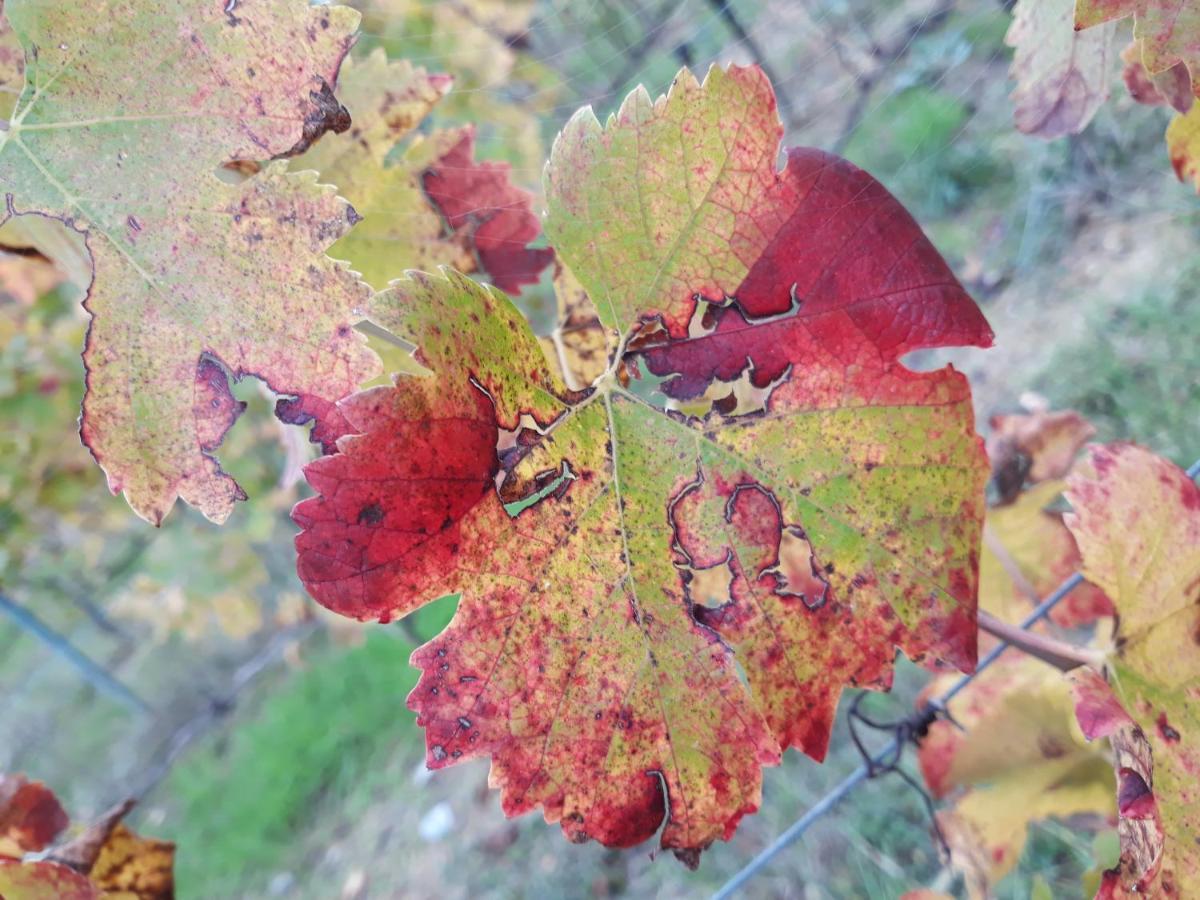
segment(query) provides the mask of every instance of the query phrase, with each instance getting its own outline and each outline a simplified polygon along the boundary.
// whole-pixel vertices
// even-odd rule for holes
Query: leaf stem
[[[977,614],[978,628],[1065,672],[1085,664],[1100,669],[1105,661],[1105,655],[1099,651],[1077,646],[1066,641],[1043,634],[1029,631],[1003,621],[980,609]]]

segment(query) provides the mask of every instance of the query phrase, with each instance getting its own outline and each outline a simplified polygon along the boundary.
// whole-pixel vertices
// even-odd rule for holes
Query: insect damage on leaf
[[[80,434],[106,472],[111,490],[123,492],[139,515],[159,523],[178,495],[217,522],[227,517],[242,491],[210,454],[220,441],[219,406],[230,375],[254,374],[276,391],[310,403],[333,403],[373,375],[378,362],[351,325],[370,294],[347,267],[322,252],[355,222],[355,212],[310,173],[290,174],[282,162],[237,185],[217,177],[217,168],[233,160],[259,160],[294,152],[328,129],[349,125],[330,91],[352,39],[359,15],[348,8],[282,0],[240,4],[230,15],[219,2],[122,0],[97,17],[92,4],[9,1],[3,10],[25,52],[26,84],[7,130],[0,137],[0,172],[7,189],[7,216],[36,212],[56,217],[86,234],[95,274],[85,305],[93,317],[83,358],[88,372]],[[210,412],[198,406],[205,391],[219,404]]]
[[[547,173],[547,234],[616,339],[606,369],[583,390],[570,389],[510,301],[456,273],[410,275],[374,299],[371,318],[418,348],[415,358],[433,374],[358,393],[338,404],[355,432],[306,470],[317,496],[297,506],[299,571],[311,593],[328,607],[355,618],[389,620],[447,593],[462,593],[455,620],[412,658],[423,674],[409,701],[426,733],[430,767],[487,755],[507,814],[540,808],[571,838],[627,847],[655,835],[689,864],[760,804],[761,771],[791,745],[822,758],[842,685],[888,686],[895,648],[970,668],[975,662],[974,607],[986,466],[964,378],[950,369],[918,374],[900,364],[901,355],[921,347],[991,343],[984,318],[907,212],[870,176],[840,159],[812,150],[790,150],[785,170],[775,168],[782,130],[769,84],[758,68],[712,69],[702,86],[685,69],[666,99],[635,91],[605,127],[584,110],[560,134]],[[718,403],[695,415],[681,408],[719,384],[746,378],[758,388],[757,408]],[[699,583],[725,586],[723,598],[696,599]]]
[[[1111,691],[1098,676],[1089,676],[1092,689],[1078,695],[1080,723],[1091,737],[1110,736],[1119,753],[1117,729],[1134,735],[1125,742],[1144,747],[1144,765],[1118,768],[1119,800],[1123,817],[1129,792],[1138,785],[1124,774],[1130,768],[1153,793],[1153,824],[1161,829],[1160,851],[1152,865],[1145,861],[1147,839],[1135,836],[1123,841],[1122,867],[1108,881],[1111,890],[1178,896],[1180,888],[1200,883],[1200,783],[1195,775],[1200,769],[1200,654],[1196,648],[1200,629],[1200,488],[1176,465],[1132,444],[1092,446],[1085,462],[1068,481],[1067,497],[1074,511],[1065,518],[1083,554],[1082,574],[1111,596],[1118,618]],[[1085,723],[1085,705],[1093,719],[1119,723],[1092,727]],[[1149,814],[1132,818],[1149,821]]]

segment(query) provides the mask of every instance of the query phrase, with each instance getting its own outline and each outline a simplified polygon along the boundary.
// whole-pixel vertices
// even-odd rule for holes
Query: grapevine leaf
[[[1072,27],[1075,0],[1018,0],[1005,42],[1015,50],[1011,73],[1017,85],[1012,95],[1015,125],[1020,132],[1050,139],[1081,132],[1109,95],[1115,23],[1079,32]]]
[[[1136,41],[1127,46],[1120,55],[1124,64],[1122,75],[1131,97],[1137,102],[1147,105],[1169,105],[1180,113],[1188,113],[1194,101],[1191,84],[1191,77],[1185,65],[1181,62],[1158,74],[1149,73],[1142,62],[1140,47]]]
[[[1196,78],[1200,61],[1200,8],[1191,0],[1076,0],[1075,13],[1075,29],[1088,29],[1131,16],[1134,18],[1134,38],[1140,44],[1142,60],[1148,72],[1153,75],[1164,72],[1179,63],[1184,63],[1191,74],[1193,92],[1200,91],[1200,83]]]
[[[1084,577],[1106,590],[1119,614],[1115,658],[1111,661],[1113,693],[1110,704],[1127,710],[1153,757],[1152,779],[1148,766],[1133,769],[1158,800],[1165,843],[1158,875],[1141,865],[1122,870],[1119,880],[1126,890],[1153,875],[1157,890],[1163,894],[1200,881],[1200,783],[1195,776],[1200,769],[1200,655],[1196,651],[1196,635],[1200,633],[1200,489],[1181,469],[1143,449],[1123,444],[1091,447],[1086,463],[1069,480],[1067,496],[1075,512],[1065,517],[1082,553]],[[1102,736],[1117,726],[1085,726],[1084,731]],[[1124,799],[1126,778],[1119,772]]]
[[[1047,481],[1032,487],[1010,505],[990,509],[987,515],[980,566],[979,606],[1007,622],[1015,623],[1027,616],[1037,604],[1079,568],[1080,556],[1075,540],[1063,522],[1062,514],[1050,508],[1065,487],[1062,481]],[[1095,585],[1083,583],[1051,610],[1050,617],[1059,626],[1070,629],[1113,614],[1112,601]]]
[[[511,293],[534,281],[550,259],[550,251],[524,246],[540,234],[540,223],[531,208],[531,194],[508,183],[508,165],[475,162],[471,128],[438,129],[422,136],[413,133],[449,89],[452,81],[447,75],[430,74],[403,61],[389,62],[383,50],[377,48],[364,59],[346,61],[339,78],[339,95],[354,120],[348,132],[324,138],[294,163],[293,168],[315,168],[346,197],[365,220],[334,246],[333,253],[350,261],[369,283],[379,288],[405,269],[432,269],[447,264],[467,273],[479,270],[500,288]]]
[[[117,897],[127,900],[170,900],[174,895],[174,844],[156,839],[140,837],[121,822],[135,803],[131,799],[111,809],[68,842],[50,849],[43,859],[25,862],[0,855],[0,896],[17,900],[98,900]],[[66,814],[58,807],[59,830],[66,825]]]
[[[983,896],[1018,863],[1029,826],[1038,820],[1088,813],[1107,814],[1112,807],[1111,778],[1108,762],[1098,748],[1088,745],[1074,718],[1074,706],[1069,689],[1056,670],[1036,659],[1007,657],[979,676],[957,699],[953,711],[955,722],[936,721],[920,744],[918,758],[926,782],[934,796],[945,797],[957,791],[952,806],[938,813],[939,824],[951,847],[952,862],[964,874],[973,896]],[[955,679],[945,676],[930,683],[922,695],[937,695]]]
[[[1123,897],[1179,897],[1176,877],[1171,870],[1171,861],[1165,859],[1166,840],[1162,815],[1154,785],[1154,753],[1144,731],[1128,714],[1103,678],[1091,669],[1081,668],[1067,674],[1075,699],[1078,722],[1089,740],[1109,738],[1113,753],[1112,765],[1117,780],[1118,829],[1121,845],[1121,854],[1117,866],[1103,874],[1096,900]]]
[[[31,782],[21,775],[0,775],[0,857],[21,857],[24,853],[41,851],[53,841],[69,822],[67,815],[53,792],[40,782]]]
[[[474,133],[468,128],[460,139],[423,174],[423,188],[444,219],[452,235],[465,242],[473,251],[479,266],[501,290],[516,294],[522,285],[536,283],[540,273],[552,260],[554,252],[546,248],[531,249],[525,246],[540,234],[540,223],[531,208],[532,194],[510,184],[508,163],[474,162]]]
[[[1168,126],[1166,133],[1166,139],[1170,160],[1179,179],[1184,182],[1191,180],[1200,193],[1200,104],[1193,104],[1188,113],[1174,116]]]
[[[41,861],[26,863],[0,857],[0,897],[28,900],[101,900],[101,894],[89,879],[66,866],[51,862]]]
[[[333,402],[373,375],[377,361],[351,326],[368,293],[349,269],[321,252],[357,218],[350,207],[308,173],[289,174],[281,162],[237,185],[217,177],[217,167],[232,160],[268,158],[302,151],[328,129],[344,129],[349,121],[329,90],[353,36],[358,14],[346,8],[271,0],[236,4],[126,0],[97,17],[91,4],[9,1],[4,9],[26,53],[26,86],[7,130],[0,138],[0,176],[8,186],[8,215],[36,212],[56,217],[87,234],[95,275],[85,306],[93,317],[83,358],[88,371],[81,432],[115,492],[123,491],[136,512],[157,524],[180,496],[217,522],[227,517],[243,492],[210,455],[216,438],[195,412],[197,366],[207,358],[234,375],[254,373],[279,393]]]
[[[604,130],[589,111],[575,117],[558,140],[548,171],[548,234],[618,340],[608,369],[584,392],[568,389],[511,302],[457,273],[410,275],[373,301],[371,318],[418,348],[417,360],[434,374],[355,394],[338,405],[355,432],[305,471],[318,496],[297,506],[299,573],[319,602],[355,618],[389,620],[446,593],[463,593],[456,616],[445,632],[413,655],[423,674],[409,701],[426,731],[430,767],[488,754],[509,815],[539,807],[572,838],[628,847],[662,830],[661,843],[689,862],[759,804],[762,769],[790,745],[823,757],[842,684],[888,685],[895,647],[969,668],[975,660],[974,603],[985,465],[964,378],[951,369],[916,374],[897,361],[908,350],[962,341],[985,346],[992,336],[979,312],[903,207],[867,174],[817,151],[793,151],[782,173],[775,166],[781,130],[769,84],[758,68],[713,69],[702,87],[685,69],[664,101],[636,91]],[[739,415],[716,403],[704,416],[684,415],[672,405],[751,370],[765,388],[761,410]],[[697,574],[724,568],[727,588],[711,608],[690,594]]]
[[[1017,497],[1026,482],[1035,484],[1052,479],[1061,479],[1067,475],[1079,451],[1095,433],[1095,428],[1077,412],[1071,410],[1053,411],[1039,409],[1026,414],[998,415],[991,417],[989,424],[992,430],[988,443],[988,452],[993,468],[993,480],[999,504],[1008,503]]]

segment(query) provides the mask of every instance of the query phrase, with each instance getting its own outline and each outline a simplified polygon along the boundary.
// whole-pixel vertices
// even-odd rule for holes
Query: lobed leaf
[[[1134,38],[1140,44],[1142,60],[1150,75],[1159,75],[1182,61],[1192,75],[1192,90],[1200,97],[1200,84],[1196,77],[1200,63],[1200,8],[1191,0],[1075,0],[1075,29],[1088,29],[1128,17],[1134,17]]]
[[[4,10],[25,53],[26,85],[0,145],[0,176],[8,186],[7,216],[34,214],[57,218],[86,234],[95,273],[85,306],[93,317],[84,354],[88,377],[80,432],[116,491],[123,491],[137,513],[157,524],[180,496],[217,522],[226,518],[243,492],[210,455],[219,438],[196,407],[197,366],[209,359],[227,375],[255,374],[279,393],[331,403],[371,377],[378,363],[351,326],[369,294],[349,269],[322,254],[357,218],[352,208],[309,174],[292,174],[280,163],[237,185],[217,177],[217,169],[230,161],[264,159],[302,152],[326,130],[347,128],[349,118],[330,92],[359,16],[347,8],[278,0],[247,0],[231,7],[192,0],[119,0],[98,11],[92,3],[9,0]]]
[[[530,249],[525,246],[540,234],[540,223],[531,208],[531,194],[510,184],[508,164],[475,161],[472,127],[415,132],[451,88],[450,76],[428,73],[403,61],[390,62],[379,47],[364,58],[346,60],[339,79],[339,94],[354,120],[347,132],[326,137],[298,159],[292,168],[315,168],[350,200],[364,220],[335,245],[333,252],[348,259],[370,284],[380,288],[404,269],[432,269],[446,264],[468,273],[478,270],[504,291],[517,294],[523,285],[535,282],[553,254],[545,249]]]
[[[918,760],[927,785],[936,797],[953,797],[951,805],[938,812],[938,823],[951,848],[951,863],[963,873],[971,896],[987,896],[998,881],[1015,868],[1024,848],[1029,826],[1039,820],[1088,814],[1106,815],[1112,807],[1111,780],[1108,762],[1098,748],[1088,745],[1074,718],[1074,705],[1067,685],[1054,668],[1031,657],[1006,657],[973,681],[953,706],[954,722],[936,721],[919,744]],[[936,695],[948,687],[953,678],[944,676],[929,684],[921,696]]]
[[[1121,890],[1143,892],[1150,884],[1159,895],[1175,896],[1181,888],[1200,881],[1200,784],[1195,777],[1200,768],[1200,657],[1195,642],[1200,630],[1200,489],[1181,469],[1144,449],[1126,444],[1091,447],[1086,465],[1069,479],[1067,496],[1074,510],[1065,520],[1077,541],[1083,558],[1083,574],[1111,596],[1119,621],[1116,639],[1117,654],[1112,663],[1112,692],[1095,676],[1080,676],[1080,722],[1090,736],[1111,736],[1118,752],[1117,728],[1127,735],[1138,765],[1121,762],[1119,804],[1152,793],[1162,829],[1161,864],[1144,862],[1145,840],[1125,845],[1125,852],[1137,855],[1137,865],[1123,865],[1114,882]],[[1141,778],[1145,790],[1128,796],[1126,768]]]
[[[1111,62],[1116,26],[1110,23],[1078,33],[1072,26],[1075,0],[1018,0],[1005,42],[1015,49],[1010,75],[1018,82],[1012,94],[1015,125],[1020,132],[1050,139],[1081,132],[1108,97],[1111,78]]]
[[[669,96],[653,102],[639,89],[604,128],[585,110],[563,129],[547,171],[547,233],[617,339],[606,371],[585,390],[570,390],[508,298],[455,273],[409,275],[374,300],[371,318],[417,347],[416,360],[432,372],[359,393],[338,404],[354,432],[305,472],[318,495],[295,508],[300,575],[318,601],[350,617],[387,621],[447,593],[463,594],[448,630],[413,654],[423,676],[408,701],[425,730],[431,768],[486,754],[509,815],[540,808],[572,838],[628,847],[655,835],[688,863],[759,805],[762,769],[790,745],[822,757],[843,684],[888,685],[895,646],[917,659],[932,654],[967,669],[975,662],[974,609],[985,464],[964,378],[953,370],[913,373],[898,362],[908,350],[963,342],[986,346],[992,336],[982,316],[910,216],[875,180],[842,160],[813,150],[791,150],[785,170],[775,169],[781,130],[770,86],[758,68],[712,69],[702,86],[685,69]],[[719,402],[693,416],[675,407],[744,376],[761,389],[755,411]],[[693,595],[693,583],[723,571],[724,595],[711,606]]]

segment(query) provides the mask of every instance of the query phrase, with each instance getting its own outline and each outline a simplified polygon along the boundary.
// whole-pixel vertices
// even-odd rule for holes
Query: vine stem
[[[1008,644],[1065,672],[1084,664],[1099,669],[1104,665],[1105,654],[1099,651],[1080,646],[1045,634],[1030,631],[1003,621],[983,610],[978,610],[977,615],[978,628],[1004,641]]]

